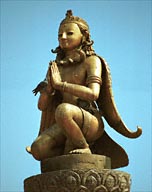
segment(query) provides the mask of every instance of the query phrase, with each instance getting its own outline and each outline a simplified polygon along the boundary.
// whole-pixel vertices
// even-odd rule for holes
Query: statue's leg
[[[94,114],[93,115],[89,112],[82,109],[81,109],[83,116],[83,120],[84,118],[83,124],[82,131],[86,139],[89,143],[93,142],[102,136],[102,135],[104,131],[104,124],[103,122],[100,114],[99,111],[94,111]]]
[[[56,156],[56,153],[59,153],[59,150],[61,150],[60,146],[63,145],[64,145],[65,139],[65,137],[62,131],[57,125],[58,124],[54,124],[51,128],[49,128],[45,131],[39,136],[37,138],[33,143],[31,146],[31,153],[36,160],[41,160],[54,156]]]
[[[64,130],[65,134],[68,139],[75,147],[75,149],[71,151],[74,153],[91,153],[88,142],[94,141],[98,136],[99,138],[100,130],[99,132],[100,123],[98,119],[95,116],[88,112],[78,107],[67,103],[63,103],[58,106],[56,110],[55,116],[57,124]]]

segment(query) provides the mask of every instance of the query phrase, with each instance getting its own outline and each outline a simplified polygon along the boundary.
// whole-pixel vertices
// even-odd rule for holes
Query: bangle
[[[67,81],[63,82],[62,86],[62,90],[64,93],[65,89],[67,82],[65,82]]]

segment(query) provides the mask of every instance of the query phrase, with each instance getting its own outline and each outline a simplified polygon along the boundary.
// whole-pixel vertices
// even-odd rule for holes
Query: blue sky
[[[132,192],[148,192],[152,191],[151,182],[151,174],[152,170],[151,161],[151,140],[152,136],[151,125],[151,66],[152,62],[151,57],[151,26],[151,1],[145,0],[131,1],[127,0],[117,1],[101,1],[75,1],[57,1],[17,0],[1,0],[1,58],[0,62],[1,70],[1,106],[0,110],[1,118],[1,151],[0,159],[1,167],[1,192],[19,192],[23,191],[23,179],[40,173],[39,163],[26,153],[25,147],[30,144],[38,134],[40,118],[40,112],[37,108],[37,104],[38,96],[34,97],[31,90],[44,78],[48,65],[49,61],[56,57],[49,51],[58,45],[57,36],[58,27],[60,22],[64,17],[67,9],[72,9],[75,15],[82,17],[88,22],[91,30],[91,36],[94,41],[94,47],[97,53],[106,59],[109,64],[111,70],[114,96],[120,114],[125,123],[130,129],[135,130],[137,125],[143,127],[143,134],[140,138],[132,140],[124,137],[118,134],[105,123],[106,130],[110,136],[124,148],[128,154],[131,163],[126,167],[119,169],[131,174],[132,180]]]

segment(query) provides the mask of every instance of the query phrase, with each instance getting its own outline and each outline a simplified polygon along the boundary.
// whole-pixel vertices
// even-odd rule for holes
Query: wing
[[[117,110],[117,108],[115,104],[113,95],[112,91],[112,87],[110,71],[108,65],[104,59],[100,57],[99,57],[101,61],[102,65],[102,84],[99,97],[97,101],[97,104],[99,108],[99,110],[101,110],[103,114],[103,116],[106,120],[109,125],[118,132],[124,136],[130,138],[135,138],[139,137],[142,133],[142,129],[139,127],[137,127],[137,131],[134,132],[127,128],[123,121],[122,120]]]

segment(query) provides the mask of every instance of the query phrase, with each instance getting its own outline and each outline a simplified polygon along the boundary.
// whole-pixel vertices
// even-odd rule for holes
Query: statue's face
[[[82,38],[82,34],[77,24],[73,23],[66,23],[68,24],[64,24],[60,26],[58,36],[59,44],[62,50],[63,48],[66,51],[72,50],[78,47],[81,43]]]

